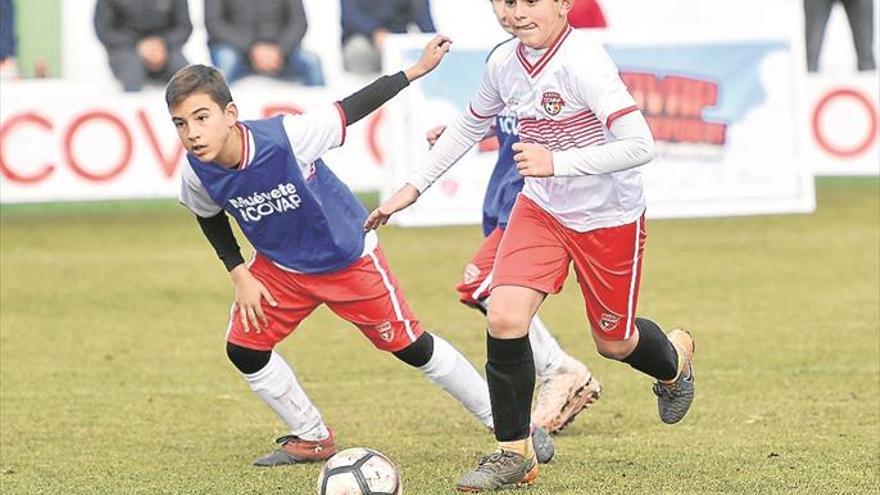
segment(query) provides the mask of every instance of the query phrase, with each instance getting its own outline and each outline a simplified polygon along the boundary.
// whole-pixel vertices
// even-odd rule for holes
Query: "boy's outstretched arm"
[[[376,229],[383,225],[385,225],[393,214],[404,209],[414,203],[420,195],[419,190],[414,186],[410,184],[405,184],[388,199],[370,213],[364,224],[364,230],[367,231]]]
[[[285,115],[284,126],[297,160],[302,164],[307,164],[316,160],[329,150],[342,145],[345,140],[345,130],[347,126],[364,118],[409,85],[411,81],[418,79],[434,69],[448,52],[451,41],[446,37],[437,35],[427,44],[420,58],[412,67],[392,75],[383,76],[351,95],[324,108],[296,115]]]
[[[383,76],[367,86],[338,102],[345,117],[346,126],[356,122],[378,108],[393,97],[412,82],[420,78],[437,67],[449,49],[452,42],[448,37],[437,35],[426,45],[419,60],[409,68],[392,75]]]
[[[463,114],[451,125],[442,131],[429,152],[428,161],[412,173],[404,185],[370,214],[364,224],[364,231],[375,229],[386,224],[393,214],[406,208],[415,202],[419,196],[447,171],[476,143],[484,137],[492,122],[492,118],[475,115],[472,110]]]
[[[497,78],[490,59],[490,64],[467,110],[441,132],[434,132],[428,136],[429,144],[435,138],[426,162],[412,172],[405,185],[396,192],[378,208],[371,212],[364,224],[364,230],[375,229],[387,223],[391,215],[411,205],[426,190],[458,161],[471,147],[482,139],[490,128],[495,116],[503,109],[505,104],[499,93]]]

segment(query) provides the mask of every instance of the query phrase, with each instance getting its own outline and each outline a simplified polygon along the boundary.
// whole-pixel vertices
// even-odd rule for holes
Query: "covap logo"
[[[277,213],[295,210],[300,207],[302,200],[297,191],[296,186],[289,182],[280,184],[271,190],[255,192],[248,196],[240,196],[229,199],[229,204],[238,211],[245,222],[258,222],[264,217]]]

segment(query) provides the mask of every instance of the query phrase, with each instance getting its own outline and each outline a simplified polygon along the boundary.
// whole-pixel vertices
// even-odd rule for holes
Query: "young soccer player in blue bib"
[[[438,35],[427,45],[419,61],[409,69],[383,77],[341,101],[309,113],[239,122],[237,109],[222,75],[216,69],[199,65],[185,67],[174,76],[166,88],[166,102],[179,137],[187,151],[187,164],[182,173],[181,202],[196,215],[199,225],[231,275],[235,296],[226,336],[228,356],[255,393],[284,420],[291,433],[278,439],[281,448],[255,461],[260,467],[326,460],[337,451],[335,437],[301,387],[292,369],[272,348],[295,330],[299,323],[321,304],[352,323],[378,348],[415,367],[458,400],[487,427],[493,428],[487,385],[470,363],[444,339],[424,331],[406,302],[374,234],[362,228],[368,212],[319,157],[325,152],[344,143],[346,126],[363,118],[412,82],[435,68],[449,49],[450,39]],[[227,218],[232,215],[257,254],[245,265]],[[545,461],[552,457],[552,444],[542,430],[535,429],[535,440]]]

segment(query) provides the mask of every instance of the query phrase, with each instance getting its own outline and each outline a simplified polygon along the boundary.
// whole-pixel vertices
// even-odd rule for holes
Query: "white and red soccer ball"
[[[351,448],[339,452],[326,461],[318,477],[317,490],[317,495],[401,495],[403,491],[401,478],[395,465],[384,455],[374,450],[365,448]]]

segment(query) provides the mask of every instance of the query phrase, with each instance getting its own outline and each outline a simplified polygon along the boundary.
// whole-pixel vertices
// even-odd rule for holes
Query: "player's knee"
[[[597,352],[605,358],[621,361],[631,354],[634,347],[634,340],[631,336],[628,340],[608,340],[597,338],[596,343]]]
[[[530,320],[529,316],[521,312],[509,311],[505,311],[501,308],[496,308],[490,304],[488,315],[488,320],[489,334],[496,338],[517,338],[526,335],[528,331]]]
[[[419,368],[423,366],[429,362],[433,355],[434,349],[434,340],[432,335],[428,332],[424,332],[413,342],[408,346],[398,351],[392,353],[395,357],[407,364],[414,367]]]
[[[243,374],[252,374],[262,369],[269,362],[271,355],[271,351],[254,350],[239,346],[227,341],[226,348],[227,356],[236,368]]]

